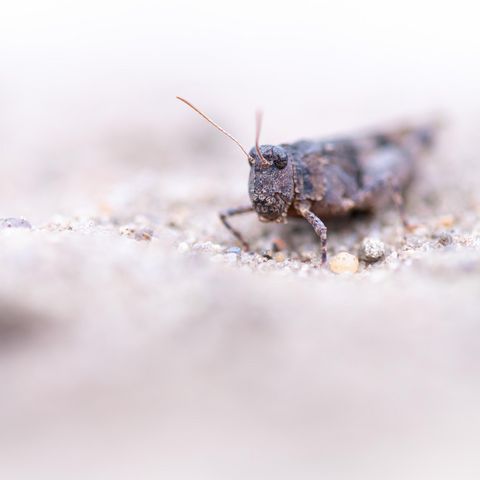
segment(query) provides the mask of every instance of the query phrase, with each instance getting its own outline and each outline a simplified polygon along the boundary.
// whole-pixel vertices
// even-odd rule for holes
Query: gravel
[[[378,261],[385,256],[385,244],[381,240],[374,238],[366,237],[362,242],[360,249],[360,258],[368,263],[373,263]]]
[[[343,273],[355,273],[358,271],[359,263],[358,258],[354,255],[347,252],[341,252],[333,256],[329,261],[329,265],[332,272],[340,274]]]

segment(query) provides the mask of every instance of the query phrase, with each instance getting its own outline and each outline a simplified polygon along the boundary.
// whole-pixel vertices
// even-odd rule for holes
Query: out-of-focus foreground
[[[480,36],[469,3],[404,2],[395,9],[380,2],[297,2],[286,10],[274,3],[244,2],[231,10],[218,2],[84,2],[80,5],[51,0],[7,6],[0,19],[0,218],[26,218],[32,227],[0,221],[0,475],[4,478],[206,478],[308,478],[471,479],[479,477],[480,405],[480,299],[480,217],[478,131],[480,127]],[[364,237],[378,238],[385,244],[385,257],[371,265],[362,262],[356,275],[336,275],[318,268],[319,243],[308,225],[293,221],[285,226],[260,224],[253,215],[234,221],[252,242],[254,254],[241,253],[216,216],[219,210],[247,202],[248,165],[233,145],[173,98],[177,93],[190,98],[249,146],[253,141],[253,112],[258,105],[265,109],[264,143],[279,143],[440,114],[447,120],[435,152],[423,161],[407,201],[407,214],[416,227],[404,237],[395,211],[330,225],[330,254],[345,250],[357,255]],[[285,251],[271,252],[274,238],[286,241]]]

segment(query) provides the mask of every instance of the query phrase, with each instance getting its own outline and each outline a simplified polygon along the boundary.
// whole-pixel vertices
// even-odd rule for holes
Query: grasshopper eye
[[[282,153],[278,153],[273,159],[273,162],[276,168],[279,169],[283,169],[287,166],[288,160],[287,154],[284,152],[280,152]]]

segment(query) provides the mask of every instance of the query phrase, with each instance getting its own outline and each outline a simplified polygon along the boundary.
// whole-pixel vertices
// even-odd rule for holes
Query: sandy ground
[[[215,157],[185,160],[182,169],[172,164],[159,168],[105,162],[101,168],[58,168],[45,199],[32,208],[31,229],[4,222],[0,231],[1,365],[0,455],[3,478],[133,478],[158,478],[160,472],[171,478],[291,478],[301,473],[301,478],[476,478],[480,472],[478,459],[480,383],[478,379],[479,349],[480,213],[472,186],[442,173],[450,161],[437,153],[424,161],[408,197],[407,213],[417,228],[405,236],[396,211],[388,210],[373,216],[330,225],[330,256],[343,249],[357,256],[364,237],[376,237],[385,243],[386,257],[371,265],[361,261],[358,274],[337,275],[318,266],[319,245],[311,229],[299,220],[285,226],[261,224],[251,215],[237,221],[252,242],[254,252],[242,253],[218,220],[217,210],[246,201],[246,165],[233,166],[231,175],[217,166]],[[279,237],[287,243],[284,251],[272,253],[272,242]],[[33,201],[30,190],[15,196],[18,205]],[[18,180],[34,185],[39,172],[31,171]],[[77,213],[68,213],[68,203],[77,201]],[[63,206],[53,206],[54,198],[65,198]]]
[[[358,2],[297,2],[293,8],[267,2],[242,2],[241,8],[227,9],[224,2],[134,2],[34,0],[7,4],[0,17],[0,251],[0,478],[9,479],[284,479],[478,480],[480,432],[480,213],[478,136],[480,86],[478,16],[466,2],[404,2],[397,6],[374,0]],[[265,113],[262,143],[282,143],[443,113],[447,122],[435,150],[419,162],[417,177],[407,196],[406,215],[417,228],[405,234],[392,208],[372,216],[328,224],[330,257],[342,251],[358,256],[365,237],[383,241],[386,255],[376,263],[360,262],[358,273],[338,275],[318,266],[319,244],[310,227],[300,220],[284,225],[260,224],[252,214],[233,220],[253,246],[244,254],[218,220],[217,211],[246,203],[248,167],[236,148],[174,99],[175,95],[186,95],[249,146],[253,137],[253,111],[259,105]],[[272,246],[280,237],[286,246],[277,253]]]

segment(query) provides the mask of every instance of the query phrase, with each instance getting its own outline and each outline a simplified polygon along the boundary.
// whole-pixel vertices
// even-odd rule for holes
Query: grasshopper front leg
[[[311,206],[310,202],[302,202],[294,206],[299,213],[299,214],[307,220],[313,228],[316,234],[319,236],[321,244],[321,260],[322,266],[326,264],[327,258],[327,229],[324,223],[310,210]]]
[[[250,249],[249,244],[245,240],[239,231],[232,227],[227,219],[232,216],[246,213],[253,212],[253,208],[250,204],[250,206],[244,206],[233,208],[228,209],[221,212],[219,214],[220,219],[226,228],[239,240],[242,245],[243,249],[247,251]]]

